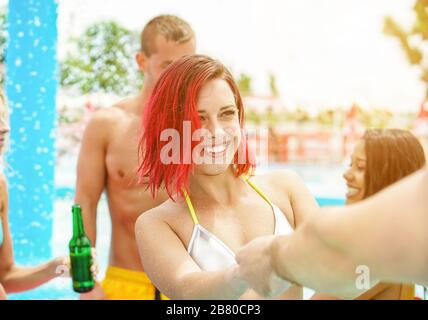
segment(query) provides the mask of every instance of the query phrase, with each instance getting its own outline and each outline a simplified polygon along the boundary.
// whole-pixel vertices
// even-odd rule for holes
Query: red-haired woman
[[[308,212],[317,212],[318,205],[299,177],[291,171],[280,171],[248,178],[254,168],[244,135],[244,108],[238,88],[229,71],[218,61],[202,55],[185,56],[169,66],[157,83],[146,107],[143,119],[143,133],[140,144],[141,165],[139,171],[142,178],[154,194],[161,188],[167,189],[170,199],[161,205],[141,215],[136,224],[136,236],[142,261],[145,271],[158,289],[172,299],[256,299],[261,298],[240,279],[234,253],[249,241],[263,235],[286,234],[308,218]],[[278,288],[287,289],[275,297],[281,299],[302,299],[301,287],[286,287],[276,283]]]
[[[425,163],[425,156],[423,148],[419,141],[409,131],[394,129],[371,129],[366,131],[364,137],[356,144],[351,157],[351,163],[349,169],[343,174],[349,190],[346,196],[346,204],[352,204],[363,200],[375,194],[403,178],[415,172],[424,167]],[[380,283],[357,298],[364,300],[408,300],[414,298],[414,285],[404,284]],[[320,294],[316,294],[312,299],[334,299],[331,297]]]

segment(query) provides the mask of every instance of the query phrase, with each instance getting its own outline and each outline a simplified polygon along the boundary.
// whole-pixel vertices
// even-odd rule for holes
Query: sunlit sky
[[[391,15],[404,26],[411,27],[414,17],[412,9],[415,0],[201,0],[159,0],[155,1],[127,0],[59,0],[59,56],[64,56],[67,38],[80,34],[87,25],[105,19],[115,19],[127,28],[140,31],[145,23],[157,14],[166,13],[176,14],[189,21],[196,33],[199,53],[209,54],[225,62],[233,71],[235,75],[244,72],[252,76],[254,92],[258,95],[269,95],[268,75],[271,71],[276,75],[282,100],[291,107],[301,104],[312,110],[327,106],[346,106],[355,101],[365,106],[387,107],[398,111],[417,110],[423,98],[424,87],[419,78],[417,69],[410,67],[397,40],[386,36],[382,32],[384,16]]]

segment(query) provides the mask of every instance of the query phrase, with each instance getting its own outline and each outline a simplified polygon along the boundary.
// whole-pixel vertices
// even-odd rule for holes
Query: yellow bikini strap
[[[250,186],[272,207],[273,205],[273,204],[260,188],[253,182],[249,180],[251,178],[243,174],[243,177]]]
[[[193,221],[195,225],[199,224],[199,222],[195,211],[193,207],[192,203],[188,194],[186,190],[183,190],[184,196],[188,207]]]

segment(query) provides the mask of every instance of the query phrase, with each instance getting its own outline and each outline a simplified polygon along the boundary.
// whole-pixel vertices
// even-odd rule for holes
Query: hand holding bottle
[[[73,235],[69,243],[70,260],[73,288],[74,292],[83,293],[91,291],[94,287],[95,281],[92,272],[93,268],[93,249],[91,246],[91,242],[85,233],[81,210],[79,205],[76,204],[72,206],[73,222]]]
[[[55,274],[59,277],[71,277],[71,261],[69,256],[62,256],[64,257],[59,257],[55,258],[52,262],[54,266],[55,270]],[[94,279],[96,280],[98,276],[99,271],[99,267],[97,259],[96,251],[95,247],[91,249],[92,260],[92,264],[90,268],[90,270]]]

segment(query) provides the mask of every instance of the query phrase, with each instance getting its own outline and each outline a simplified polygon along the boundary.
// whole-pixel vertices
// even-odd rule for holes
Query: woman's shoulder
[[[292,182],[295,178],[295,173],[291,171],[287,170],[276,170],[268,172],[262,174],[253,176],[249,179],[267,196],[267,198],[271,201],[278,206],[281,210],[285,210],[290,211],[291,205],[291,194]]]
[[[291,202],[303,181],[295,171],[280,169],[282,170],[275,170],[259,175],[258,174],[250,179],[257,185],[276,206],[280,208],[287,218],[291,225],[296,225],[296,213]]]
[[[1,170],[0,172],[0,185],[7,185],[7,180],[5,175]]]
[[[182,205],[179,201],[176,202],[170,199],[169,199],[158,206],[151,209],[142,213],[137,220],[136,225],[146,224],[160,224],[164,223],[170,225],[171,219],[180,215],[185,211]]]
[[[0,198],[2,198],[2,199],[7,196],[7,190],[8,186],[6,177],[3,172],[0,172]]]
[[[5,176],[3,172],[0,172],[0,217],[5,217],[3,216],[8,214],[7,209],[5,211],[5,208],[7,208],[8,199],[7,181]]]

